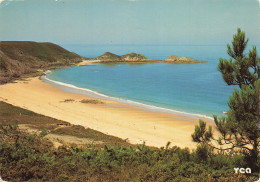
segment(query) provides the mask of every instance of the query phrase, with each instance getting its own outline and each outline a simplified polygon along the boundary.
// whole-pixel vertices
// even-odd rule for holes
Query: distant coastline
[[[121,56],[108,52],[107,52],[102,55],[92,59],[81,56],[75,53],[69,51],[55,44],[47,42],[18,41],[0,41],[0,84],[7,83],[18,79],[24,76],[42,75],[45,70],[52,69],[69,66],[74,66],[78,65],[81,66],[86,65],[89,61],[93,62],[106,63],[153,63],[162,62],[174,64],[204,63],[208,61],[198,61],[192,58],[187,57],[183,57],[172,55],[163,60],[156,60],[150,59],[143,55],[132,52]]]

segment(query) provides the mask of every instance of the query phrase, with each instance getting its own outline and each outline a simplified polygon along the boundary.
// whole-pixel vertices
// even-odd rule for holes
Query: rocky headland
[[[84,58],[59,46],[55,44],[46,42],[47,43],[42,43],[27,41],[0,41],[0,84],[6,83],[10,81],[18,78],[25,74],[38,73],[39,69],[43,70],[55,67],[69,66],[82,61]]]

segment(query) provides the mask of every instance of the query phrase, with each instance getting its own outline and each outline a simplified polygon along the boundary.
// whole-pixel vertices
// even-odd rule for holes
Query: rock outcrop
[[[207,62],[205,61],[198,61],[192,58],[186,57],[182,57],[174,55],[172,55],[161,61],[159,60],[148,59],[146,56],[132,52],[121,56],[108,52],[107,52],[102,55],[98,57],[94,58],[94,60],[99,60],[102,62],[123,62],[148,62],[158,62],[177,63],[198,63]]]
[[[147,61],[148,59],[147,57],[141,54],[139,54],[131,52],[131,53],[126,54],[121,56],[121,59],[124,61],[134,61],[132,62],[141,61]]]
[[[134,53],[132,52],[121,56],[108,52],[107,52],[102,55],[98,57],[94,58],[94,60],[99,60],[103,62],[138,62],[147,61],[148,59],[148,58],[141,54]]]
[[[98,57],[94,58],[94,60],[98,60],[106,62],[119,62],[121,61],[121,57],[118,55],[108,52],[107,52],[102,55]]]
[[[198,61],[192,58],[188,57],[182,57],[174,55],[170,55],[172,56],[168,56],[164,61],[164,62],[175,63],[198,63],[207,62],[205,61]]]

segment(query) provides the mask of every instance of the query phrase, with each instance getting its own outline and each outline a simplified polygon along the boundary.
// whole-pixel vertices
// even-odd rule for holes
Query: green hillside
[[[54,66],[65,66],[73,64],[81,61],[82,57],[72,52],[70,52],[63,48],[55,44],[51,43],[41,43],[26,41],[0,41],[0,84],[5,83],[16,78],[19,78],[21,75],[31,73],[37,72],[38,69],[43,69]]]

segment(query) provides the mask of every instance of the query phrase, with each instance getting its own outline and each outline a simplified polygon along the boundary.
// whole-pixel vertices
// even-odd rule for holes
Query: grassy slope
[[[52,43],[41,43],[25,41],[0,41],[0,84],[5,83],[9,81],[19,77],[24,74],[33,73],[37,71],[37,69],[45,69],[54,66],[65,66],[73,64],[81,61],[82,57],[74,53],[70,52],[59,46]]]
[[[66,135],[66,136],[70,135],[79,138],[83,138],[90,139],[94,141],[102,141],[104,146],[104,144],[111,145],[129,146],[132,145],[123,140],[119,138],[107,135],[92,129],[86,128],[76,125],[71,125],[70,123],[45,116],[35,113],[31,111],[14,106],[0,101],[0,125],[5,125],[13,124],[17,123],[19,127],[19,125],[25,125],[29,128],[36,130],[43,131],[47,130],[49,134]],[[101,145],[97,143],[96,147],[100,147]]]

